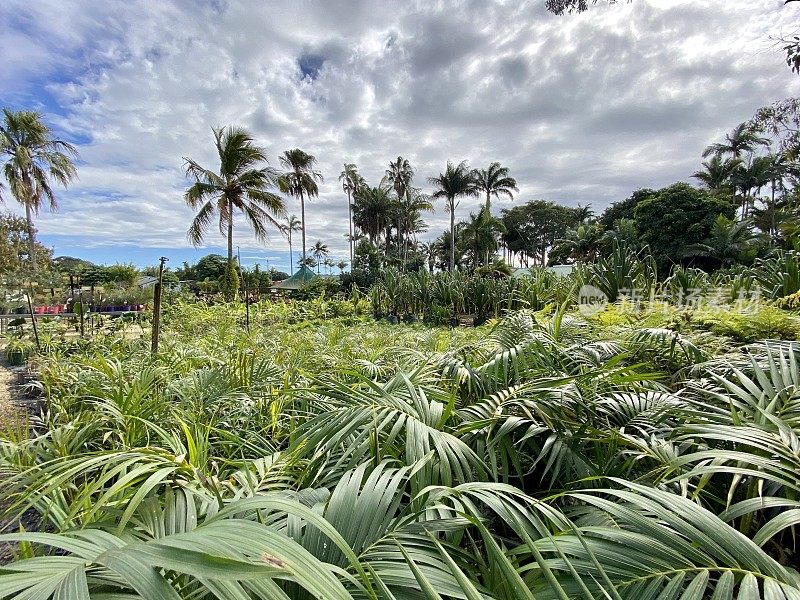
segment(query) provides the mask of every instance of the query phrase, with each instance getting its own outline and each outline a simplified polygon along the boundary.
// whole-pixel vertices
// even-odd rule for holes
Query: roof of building
[[[288,278],[282,281],[273,284],[272,288],[276,289],[291,290],[299,290],[304,288],[310,284],[317,275],[312,270],[306,266],[302,266],[298,271]]]

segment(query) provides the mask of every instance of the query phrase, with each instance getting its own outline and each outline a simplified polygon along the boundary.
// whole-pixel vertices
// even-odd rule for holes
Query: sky
[[[521,190],[514,200],[493,202],[495,211],[534,199],[592,206],[596,213],[641,187],[656,188],[689,178],[699,168],[703,149],[763,106],[800,93],[800,78],[788,70],[775,38],[795,33],[800,6],[777,0],[634,0],[609,6],[602,2],[583,15],[553,16],[544,9],[544,0],[439,2],[198,0],[3,0],[0,4],[0,106],[38,110],[59,136],[78,145],[78,180],[58,194],[60,211],[37,216],[40,239],[59,255],[72,255],[103,263],[132,262],[143,267],[166,255],[173,265],[224,249],[224,240],[213,227],[203,248],[193,249],[185,236],[193,215],[182,198],[190,182],[184,177],[183,156],[216,169],[211,127],[233,124],[245,127],[267,151],[275,168],[282,150],[298,147],[316,156],[326,181],[306,208],[309,245],[322,239],[336,259],[347,257],[347,202],[338,180],[344,162],[355,163],[369,182],[377,185],[389,161],[402,154],[416,170],[415,184],[428,192],[427,178],[444,170],[447,160],[483,167],[496,160],[509,167]],[[277,231],[262,245],[241,224],[234,233],[244,263],[289,270],[288,243]],[[437,237],[446,227],[449,217],[439,204],[422,239]],[[466,218],[479,207],[479,199],[461,201],[456,217]],[[300,214],[298,202],[287,197],[288,212]],[[21,212],[6,193],[6,208]]]

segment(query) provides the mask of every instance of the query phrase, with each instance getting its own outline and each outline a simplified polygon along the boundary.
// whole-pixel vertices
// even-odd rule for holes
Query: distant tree
[[[633,192],[630,197],[622,201],[613,203],[603,212],[599,219],[600,224],[607,230],[613,229],[616,222],[622,219],[626,219],[633,220],[635,208],[640,202],[653,196],[657,192],[648,188],[643,188]]]
[[[518,192],[517,183],[515,179],[509,176],[509,169],[503,166],[498,162],[492,162],[487,169],[476,169],[473,173],[477,187],[481,193],[485,193],[486,199],[485,209],[491,214],[491,196],[499,199],[501,195],[513,200],[513,193]]]
[[[465,224],[463,230],[464,242],[473,258],[473,266],[477,268],[483,265],[487,265],[491,262],[491,258],[499,248],[498,239],[503,230],[503,225],[502,221],[494,217],[486,206],[482,206],[477,215],[472,214],[469,221]]]
[[[68,275],[77,276],[85,270],[94,266],[92,262],[79,258],[67,256],[61,256],[53,258],[53,266],[59,271]]]
[[[210,280],[219,280],[225,271],[227,262],[226,258],[218,254],[208,254],[200,259],[192,269],[193,278],[199,281]]]
[[[282,191],[300,199],[301,207],[302,241],[303,255],[304,260],[307,256],[306,235],[307,231],[305,215],[305,198],[317,197],[319,193],[318,183],[325,181],[322,174],[316,170],[317,160],[314,156],[309,154],[298,148],[284,151],[279,160],[286,171],[280,178],[279,183]]]
[[[29,229],[25,219],[11,213],[7,212],[0,214],[0,276],[29,271],[30,260]],[[52,251],[40,243],[35,241],[34,248],[37,264],[45,270],[49,270],[51,263]]]
[[[329,249],[327,245],[318,240],[312,248],[312,254],[316,262],[317,270],[319,275],[319,268],[323,261],[330,253]]]
[[[550,202],[541,200],[537,200],[502,211],[502,220],[505,231],[503,238],[509,251],[524,256],[526,264],[531,257],[535,264],[545,264],[547,255],[557,240],[564,238],[568,229],[576,225],[575,209]]]
[[[342,184],[343,191],[347,194],[348,200],[349,239],[350,261],[352,264],[354,253],[353,216],[353,196],[366,184],[362,176],[358,173],[356,165],[351,163],[346,163],[343,170],[339,176],[339,180]]]
[[[729,219],[723,215],[719,215],[715,221],[707,238],[699,243],[690,244],[683,248],[682,255],[689,257],[700,257],[709,258],[715,261],[722,267],[728,267],[740,262],[749,263],[755,258],[760,241],[753,231],[751,222],[747,220],[736,221]]]
[[[561,15],[574,12],[579,13],[588,10],[589,6],[598,2],[598,0],[545,0],[545,7],[551,12],[557,15]],[[610,4],[615,4],[618,0],[605,0]]]
[[[289,256],[290,270],[293,272],[294,259],[292,247],[293,232],[300,231],[302,228],[302,222],[297,219],[296,215],[292,214],[287,217],[286,223],[281,224],[281,231],[288,237],[289,249],[290,258]]]
[[[35,272],[37,268],[36,232],[32,218],[37,215],[46,201],[53,212],[58,208],[57,200],[50,181],[66,187],[78,175],[73,161],[78,158],[78,152],[72,145],[55,137],[51,129],[43,123],[40,113],[29,111],[13,111],[3,108],[3,121],[0,127],[0,155],[4,159],[3,169],[11,194],[25,209],[28,240],[28,254],[31,270]]]
[[[366,235],[372,244],[377,244],[383,232],[387,230],[391,223],[392,197],[392,188],[384,178],[377,187],[361,186],[354,197],[354,224]]]
[[[450,239],[455,238],[455,211],[459,204],[458,198],[466,196],[476,196],[480,192],[473,173],[469,168],[467,162],[463,161],[457,165],[448,161],[445,172],[441,173],[437,176],[429,178],[429,183],[436,187],[432,197],[445,199],[447,209],[450,214]],[[455,266],[455,244],[450,244],[450,253],[449,270],[453,270]]]
[[[572,261],[579,262],[593,262],[599,254],[603,238],[603,227],[598,223],[589,224],[581,222],[576,228],[567,230],[565,237],[557,241],[549,257],[549,264],[559,264]]]
[[[652,196],[640,202],[634,210],[636,226],[641,244],[648,245],[661,273],[668,272],[672,264],[679,262],[684,256],[684,248],[708,237],[715,222],[721,214],[732,220],[735,211],[730,202],[684,183],[677,183],[658,191]]]
[[[743,163],[742,158],[730,157],[724,157],[718,154],[714,154],[710,159],[702,163],[703,169],[695,172],[692,176],[703,184],[709,191],[730,196],[734,187],[733,179],[736,174]]]
[[[237,211],[242,213],[258,239],[266,240],[268,226],[279,228],[280,224],[275,218],[283,215],[285,211],[284,201],[271,191],[276,184],[276,172],[268,166],[265,149],[253,144],[253,138],[243,129],[233,126],[225,128],[212,128],[216,149],[220,163],[218,172],[206,169],[190,158],[184,158],[187,176],[196,181],[184,194],[188,206],[198,211],[188,232],[188,238],[194,246],[200,245],[215,215],[218,215],[220,232],[227,237],[227,261],[233,263],[233,242],[234,216]]]
[[[344,269],[348,266],[348,262],[344,260],[341,260],[336,263],[336,266],[340,269],[340,274],[344,272]]]
[[[126,264],[119,263],[112,265],[105,266],[105,274],[104,281],[121,287],[129,287],[134,285],[140,275],[139,270],[131,263]]]

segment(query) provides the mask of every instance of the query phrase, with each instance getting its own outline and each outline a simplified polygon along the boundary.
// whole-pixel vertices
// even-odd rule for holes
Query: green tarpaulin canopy
[[[305,266],[303,266],[294,274],[290,277],[280,282],[273,284],[272,288],[282,290],[299,290],[308,286],[317,275],[312,270]]]

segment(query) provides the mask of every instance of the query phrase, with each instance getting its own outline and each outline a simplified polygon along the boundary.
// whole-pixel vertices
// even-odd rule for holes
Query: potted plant
[[[13,366],[20,366],[25,364],[25,362],[30,355],[33,349],[33,344],[28,340],[16,336],[8,339],[6,347],[6,357],[9,364]]]

